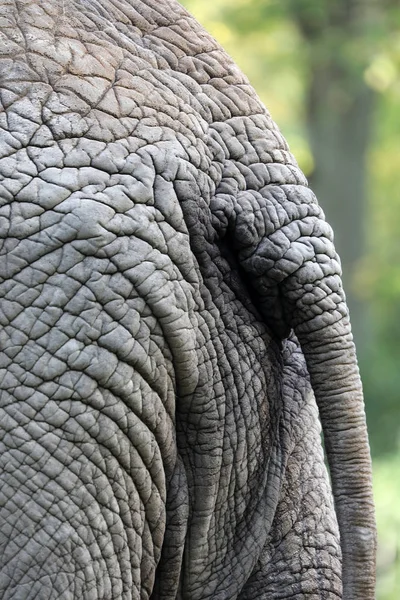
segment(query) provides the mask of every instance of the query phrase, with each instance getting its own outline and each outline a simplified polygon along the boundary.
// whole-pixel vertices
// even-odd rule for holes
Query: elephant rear
[[[279,203],[285,206],[285,227],[311,209],[321,221],[318,205],[307,200],[306,183],[281,134],[243,75],[209,35],[174,1],[44,0],[11,1],[1,5],[0,75],[3,129],[0,140],[0,225],[1,229],[0,302],[1,335],[0,376],[0,595],[4,600],[53,599],[233,599],[278,598],[289,589],[292,598],[341,598],[341,552],[336,518],[321,446],[318,416],[304,355],[280,304],[280,291],[273,285],[271,305],[262,301],[270,293],[259,257],[273,261],[277,250],[280,265],[297,265],[281,237]],[[279,229],[271,244],[258,239],[260,217],[268,214],[268,227]],[[242,255],[251,249],[250,269]],[[283,199],[270,201],[277,188]]]

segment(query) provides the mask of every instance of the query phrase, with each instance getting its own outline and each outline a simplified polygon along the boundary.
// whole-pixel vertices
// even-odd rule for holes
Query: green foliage
[[[353,292],[366,307],[368,317],[365,324],[367,342],[361,353],[361,365],[374,463],[376,500],[379,532],[378,600],[397,600],[400,596],[400,394],[400,189],[399,181],[400,171],[400,4],[393,0],[237,0],[183,0],[184,4],[220,42],[246,74],[279,125],[306,176],[312,175],[317,157],[313,157],[307,135],[307,101],[315,69],[331,68],[332,78],[336,69],[347,74],[334,95],[335,102],[344,101],[362,83],[375,91],[375,109],[371,114],[371,134],[366,154],[367,166],[364,228],[366,243],[350,285]],[[324,105],[321,110],[330,111],[329,105]]]
[[[400,538],[399,534],[400,528],[400,512],[398,506],[398,501],[400,497],[400,479],[396,476],[400,471],[400,458],[398,454],[391,457],[377,461],[374,466],[374,478],[375,500],[377,511],[378,535],[378,553],[377,570],[378,574],[377,595],[378,600],[398,600],[400,596]]]

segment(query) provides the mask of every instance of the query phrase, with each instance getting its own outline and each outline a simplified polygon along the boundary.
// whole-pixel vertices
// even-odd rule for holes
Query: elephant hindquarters
[[[175,373],[179,374],[182,389],[190,389],[192,379],[196,380],[190,312],[183,304],[190,301],[190,290],[184,293],[182,276],[170,257],[154,246],[165,239],[153,221],[144,218],[156,209],[131,209],[124,222],[137,232],[116,236],[113,231],[113,218],[89,201],[91,232],[85,230],[85,199],[78,199],[67,207],[57,205],[34,223],[25,223],[26,235],[16,243],[0,267],[2,330],[0,428],[0,596],[6,600],[37,598],[130,599],[150,597],[168,520],[167,490],[173,489],[177,460],[174,425],[176,385]],[[181,513],[179,540],[184,536],[186,515]],[[44,224],[53,221],[53,236]]]

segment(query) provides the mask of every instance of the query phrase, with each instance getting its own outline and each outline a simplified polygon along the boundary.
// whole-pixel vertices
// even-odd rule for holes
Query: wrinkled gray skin
[[[360,380],[331,229],[277,127],[238,68],[209,35],[174,0],[3,0],[0,5],[1,132],[0,137],[1,318],[0,499],[0,596],[3,600],[138,599],[323,599],[369,600],[373,599],[375,537],[369,453]],[[335,511],[323,459],[317,405],[321,418],[332,479]]]

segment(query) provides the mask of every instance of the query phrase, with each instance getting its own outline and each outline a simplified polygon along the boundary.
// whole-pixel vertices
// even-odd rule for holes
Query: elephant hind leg
[[[238,600],[277,600],[283,597],[299,600],[308,599],[337,599],[342,597],[341,564],[341,553],[339,533],[328,475],[325,465],[320,435],[321,430],[315,401],[309,382],[301,352],[297,349],[289,358],[284,370],[284,408],[281,425],[280,441],[286,455],[286,466],[279,500],[269,536],[259,560]],[[285,347],[293,346],[293,342],[288,341]]]

